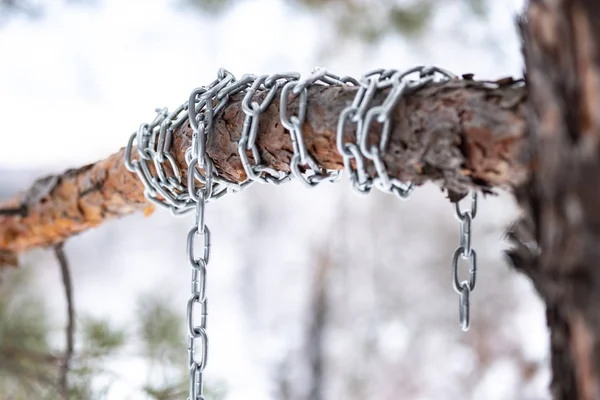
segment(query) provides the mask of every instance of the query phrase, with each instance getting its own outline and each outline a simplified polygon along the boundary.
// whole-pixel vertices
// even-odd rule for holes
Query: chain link
[[[186,315],[188,339],[188,361],[190,377],[189,400],[203,400],[203,372],[207,365],[208,355],[207,317],[208,313],[206,290],[206,277],[210,254],[210,231],[204,221],[204,213],[206,202],[207,189],[201,189],[197,191],[198,199],[196,210],[196,222],[188,232],[187,241],[187,250],[188,260],[192,268],[191,289],[191,296],[188,301]],[[196,256],[194,252],[195,242],[198,237],[203,237],[203,256]],[[199,309],[200,323],[195,323],[195,315],[198,315],[197,309]],[[200,347],[200,357],[196,354]]]
[[[439,82],[440,78],[445,80],[457,78],[453,73],[437,67],[418,66],[405,71],[400,71],[393,69],[378,69],[364,75],[360,81],[360,87],[355,96],[353,102],[342,111],[338,120],[336,143],[338,151],[342,156],[345,170],[349,176],[353,187],[357,192],[365,194],[370,192],[373,186],[386,193],[392,193],[401,199],[408,198],[413,189],[413,184],[390,178],[382,156],[386,152],[392,125],[391,114],[395,106],[401,98],[418,90],[433,82]],[[370,144],[369,135],[371,128],[376,123],[381,124],[381,132],[377,144]],[[345,125],[350,122],[356,125],[355,132],[356,144],[346,140]],[[376,92],[388,90],[387,96],[380,105],[372,105]],[[365,159],[373,162],[377,174],[377,178],[371,178],[366,171]],[[406,80],[412,74],[418,74],[418,78],[414,80]]]
[[[254,77],[254,82],[247,91],[242,102],[242,109],[245,114],[244,122],[240,139],[238,143],[238,152],[242,165],[247,176],[251,181],[268,184],[269,183],[277,185],[290,181],[290,174],[282,171],[277,171],[261,164],[262,160],[256,142],[258,135],[258,130],[260,115],[270,106],[282,85],[290,80],[299,79],[299,74],[291,74],[265,75]],[[266,94],[262,101],[255,99],[256,92],[262,89],[266,91]],[[253,161],[251,162],[246,151],[251,151]]]
[[[186,105],[181,105],[170,114],[166,108],[156,109],[157,114],[154,120],[150,123],[141,124],[138,130],[130,136],[125,152],[125,165],[128,170],[137,174],[144,186],[145,197],[154,204],[167,208],[175,214],[181,209],[185,210],[193,206],[189,198],[185,195],[186,191],[182,184],[182,174],[173,156],[169,151],[171,145],[173,131],[183,124],[187,118]],[[133,159],[133,147],[135,141],[137,145],[137,159]],[[151,172],[151,167],[156,171],[155,176]]]
[[[476,215],[477,211],[477,193],[473,191],[470,194],[470,206],[467,210],[462,211],[458,202],[455,205],[455,215],[460,223],[460,241],[459,246],[455,251],[452,258],[452,281],[453,287],[459,296],[459,317],[460,325],[463,331],[468,331],[470,326],[470,294],[474,290],[476,282],[477,264],[477,255],[475,251],[472,247],[472,222]],[[469,262],[469,276],[467,280],[460,281],[459,274],[459,260],[461,258]]]
[[[357,81],[349,77],[341,77],[328,73],[326,69],[317,68],[310,75],[303,79],[288,82],[282,89],[280,104],[280,117],[282,125],[290,132],[293,148],[293,154],[290,163],[290,168],[293,175],[308,187],[313,187],[324,181],[335,182],[341,177],[341,171],[333,170],[326,170],[320,167],[314,158],[307,150],[303,135],[302,127],[305,122],[307,109],[308,91],[308,87],[318,83],[326,85],[336,84],[341,85],[350,83],[357,86]],[[298,112],[294,115],[288,115],[288,110],[290,97],[298,97]],[[303,173],[301,169],[305,169]]]
[[[210,256],[211,236],[204,216],[207,203],[228,193],[238,192],[254,182],[277,185],[290,181],[293,176],[306,186],[313,187],[322,182],[334,182],[340,178],[342,171],[324,169],[306,147],[303,131],[308,109],[308,89],[313,86],[327,86],[331,85],[357,87],[354,99],[339,115],[336,134],[336,147],[343,159],[344,169],[357,193],[368,194],[373,187],[403,199],[407,198],[413,189],[411,182],[402,182],[389,176],[383,157],[387,150],[392,128],[392,111],[401,99],[433,82],[457,78],[454,74],[439,68],[419,66],[408,70],[380,69],[367,73],[358,81],[351,77],[335,75],[322,68],[317,68],[305,77],[295,72],[266,75],[243,75],[238,81],[228,70],[220,69],[215,80],[207,85],[194,89],[186,102],[170,113],[167,108],[157,109],[154,121],[142,125],[130,137],[125,150],[125,165],[128,170],[137,174],[144,187],[144,195],[150,201],[179,215],[195,210],[195,222],[187,236],[187,257],[192,269],[190,297],[187,304],[188,361],[190,377],[189,400],[203,400],[203,374],[208,358],[206,276]],[[242,182],[233,181],[221,176],[207,152],[208,142],[213,134],[217,116],[229,103],[231,97],[243,93],[241,107],[245,117],[237,149],[246,177]],[[475,286],[476,254],[471,245],[471,224],[476,212],[476,194],[472,194],[471,209],[463,212],[456,204],[457,216],[461,222],[461,241],[452,261],[453,285],[460,297],[460,320],[464,331],[469,328],[469,296]],[[276,99],[279,92],[280,123],[289,132],[293,149],[288,172],[278,171],[264,164],[257,143],[261,116]],[[187,182],[182,182],[184,175],[170,152],[174,131],[188,121],[193,131],[192,144],[185,152]],[[469,281],[458,282],[458,257],[471,261]],[[368,162],[373,164],[377,176],[371,176],[367,169]],[[347,131],[347,125],[354,125],[354,142]],[[387,92],[382,101],[375,102],[377,92]],[[203,250],[198,255],[194,250],[199,239]],[[295,100],[295,112],[290,112],[290,105]],[[380,126],[379,135],[375,135],[375,125]],[[416,74],[416,79],[407,79]]]

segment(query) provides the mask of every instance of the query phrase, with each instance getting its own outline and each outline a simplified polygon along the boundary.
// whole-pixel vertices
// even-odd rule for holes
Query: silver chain
[[[414,92],[433,82],[439,82],[440,78],[444,80],[455,79],[456,75],[437,67],[418,66],[405,71],[401,71],[393,69],[379,69],[364,75],[360,82],[360,86],[352,103],[341,112],[338,122],[336,140],[337,149],[344,161],[344,169],[348,173],[353,187],[357,192],[365,194],[370,192],[373,186],[386,193],[392,193],[401,199],[408,198],[413,189],[413,184],[390,178],[382,156],[387,150],[392,123],[390,116],[395,106],[401,98]],[[381,124],[381,133],[378,140],[380,145],[369,145],[369,131],[374,122]],[[345,141],[345,125],[348,121],[356,125],[356,143]],[[365,169],[365,160],[373,161],[377,174],[377,178],[370,178]],[[389,90],[387,95],[381,104],[372,105],[376,91]],[[414,73],[419,77],[415,80],[406,79]],[[355,167],[351,166],[354,159]]]
[[[247,176],[251,181],[268,184],[269,183],[277,185],[291,180],[289,174],[282,171],[277,171],[272,168],[263,165],[256,141],[258,134],[258,128],[260,116],[270,105],[274,99],[283,82],[286,82],[291,79],[299,79],[299,74],[290,74],[285,76],[281,75],[275,76],[264,75],[257,77],[247,91],[242,102],[242,109],[245,114],[241,137],[238,143],[238,152],[242,165]],[[256,92],[261,89],[266,90],[266,96],[260,101],[255,99]],[[253,161],[251,162],[246,151],[251,151]]]
[[[308,94],[308,87],[317,83],[326,84],[337,84],[341,85],[349,83],[355,85],[359,85],[355,79],[348,77],[339,77],[328,72],[324,69],[316,69],[313,73],[304,79],[289,82],[282,88],[280,107],[280,117],[282,125],[290,132],[293,148],[293,154],[290,163],[290,167],[293,175],[308,187],[312,187],[324,181],[335,182],[341,177],[341,171],[326,170],[320,167],[314,158],[307,150],[303,135],[302,128],[306,118]],[[299,104],[297,115],[288,115],[289,96],[298,97]],[[304,167],[306,172],[302,173],[300,167]]]
[[[137,174],[144,186],[144,195],[148,200],[157,205],[167,208],[175,215],[189,210],[193,206],[182,183],[182,175],[174,158],[169,151],[171,144],[173,131],[184,123],[187,118],[187,105],[183,104],[170,114],[166,108],[157,109],[155,119],[150,123],[141,124],[138,130],[130,136],[125,152],[125,165],[128,170]],[[138,160],[133,160],[132,153],[134,140],[137,144]],[[156,174],[152,175],[150,165],[153,165]]]
[[[452,280],[453,288],[459,296],[459,317],[460,325],[463,331],[468,331],[470,326],[470,294],[474,290],[476,282],[477,264],[477,255],[475,251],[472,247],[472,222],[476,215],[477,211],[477,193],[473,191],[469,194],[470,200],[470,207],[462,212],[459,203],[455,203],[455,215],[460,223],[460,241],[459,246],[455,251],[452,258]],[[469,262],[469,273],[468,280],[460,281],[459,274],[459,259],[461,258]]]
[[[210,231],[204,220],[205,205],[209,190],[208,186],[203,189],[199,189],[197,193],[198,201],[196,205],[196,218],[195,223],[187,234],[187,250],[188,260],[192,268],[191,289],[191,296],[188,301],[186,316],[188,339],[188,361],[190,377],[189,400],[203,400],[203,372],[207,364],[208,352],[207,319],[208,312],[206,290],[206,268],[209,262],[210,252]],[[194,252],[195,242],[197,237],[203,237],[203,249],[202,256],[196,256]],[[200,310],[200,321],[198,325],[195,321],[196,309]],[[197,357],[197,348],[201,348],[201,355]]]
[[[339,115],[336,136],[336,145],[353,188],[360,193],[367,193],[374,187],[403,199],[407,198],[413,190],[413,185],[390,177],[383,159],[390,137],[392,123],[391,114],[399,100],[431,83],[456,78],[454,74],[440,68],[419,66],[405,71],[390,69],[379,69],[366,74],[358,81],[350,77],[339,77],[319,67],[305,77],[293,72],[268,75],[243,75],[238,81],[228,70],[220,69],[216,79],[208,85],[194,89],[188,100],[170,113],[166,108],[156,110],[157,115],[151,123],[142,125],[130,137],[125,150],[125,165],[128,170],[137,174],[144,186],[144,196],[153,203],[166,208],[174,215],[180,215],[195,209],[195,222],[187,236],[187,257],[192,268],[191,293],[187,306],[188,357],[190,377],[189,400],[203,400],[203,372],[206,367],[208,356],[206,276],[210,253],[210,232],[204,218],[207,203],[228,193],[238,192],[254,182],[277,185],[290,181],[293,176],[306,186],[313,187],[322,182],[335,182],[341,177],[341,171],[328,170],[320,166],[307,147],[303,133],[308,107],[308,89],[312,86],[345,85],[358,87],[355,98]],[[207,152],[208,141],[214,131],[215,119],[229,103],[230,98],[239,93],[244,94],[241,106],[245,116],[237,151],[247,177],[243,182],[232,181],[220,176]],[[260,117],[274,101],[280,91],[280,122],[290,135],[293,149],[288,172],[278,171],[264,164],[257,143]],[[475,285],[476,253],[471,247],[470,227],[476,211],[476,197],[473,197],[472,209],[462,213],[457,205],[457,215],[461,221],[461,245],[454,254],[453,263],[454,288],[460,295],[460,316],[463,329],[469,329],[469,295]],[[170,151],[173,132],[188,121],[193,131],[192,143],[185,153],[187,168],[187,182],[182,183],[183,175]],[[458,282],[458,256],[471,260],[471,274],[468,282]],[[346,124],[355,124],[355,142],[347,140]],[[374,124],[382,126],[379,138],[368,138]],[[202,255],[196,255],[194,248],[199,237],[203,244]],[[377,92],[387,91],[386,97],[378,104],[374,104]],[[367,162],[373,162],[377,176],[371,177],[367,169]],[[297,102],[295,113],[290,113],[290,103],[295,98]],[[137,148],[137,159],[133,153],[134,143]],[[412,74],[417,75],[415,80],[406,79]],[[370,139],[376,139],[377,145],[370,143]]]
[[[406,199],[412,190],[412,185],[389,177],[382,155],[386,152],[392,125],[391,112],[400,99],[433,82],[457,78],[454,74],[440,68],[419,66],[403,71],[392,69],[380,69],[367,73],[358,81],[350,77],[339,77],[319,67],[303,79],[298,73],[286,73],[258,76],[245,74],[239,81],[228,71],[220,69],[216,80],[205,86],[195,89],[190,96],[190,100],[169,113],[166,108],[158,109],[156,118],[150,124],[142,124],[138,130],[130,136],[125,152],[125,164],[128,170],[137,173],[144,186],[145,196],[155,204],[167,208],[176,216],[192,210],[197,202],[195,186],[196,181],[204,185],[205,177],[198,168],[203,169],[205,160],[204,152],[214,119],[227,105],[231,96],[243,92],[242,109],[245,115],[241,138],[238,144],[238,152],[247,177],[243,182],[230,181],[220,176],[212,164],[206,167],[212,169],[214,187],[206,201],[219,198],[227,193],[237,192],[255,182],[277,184],[290,181],[290,173],[275,170],[263,164],[256,143],[260,116],[275,99],[280,88],[280,117],[282,125],[289,131],[293,146],[293,153],[289,167],[292,175],[311,187],[323,181],[337,181],[341,173],[321,168],[306,147],[302,130],[308,106],[308,88],[314,85],[344,85],[359,86],[353,102],[342,111],[338,120],[336,143],[353,187],[360,193],[368,193],[373,186]],[[183,185],[180,171],[170,150],[173,131],[184,124],[187,119],[199,139],[197,148],[186,150],[186,162],[194,174],[188,174],[187,186]],[[381,134],[376,145],[369,145],[368,131],[376,123],[381,124]],[[349,122],[355,125],[356,143],[346,141],[345,125]],[[376,92],[388,90],[388,94],[381,104],[373,104]],[[291,98],[298,98],[297,114],[289,115],[288,111]],[[377,176],[371,179],[366,169],[368,160],[374,164]],[[137,146],[138,159],[133,158],[134,142]],[[262,101],[256,100],[259,95],[265,94]],[[417,79],[409,80],[410,75],[417,75]],[[202,154],[193,162],[197,152]]]

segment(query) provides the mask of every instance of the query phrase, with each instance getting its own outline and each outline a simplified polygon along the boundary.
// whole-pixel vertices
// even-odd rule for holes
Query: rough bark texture
[[[384,158],[391,176],[421,184],[429,180],[437,181],[451,193],[464,193],[470,187],[476,186],[487,191],[494,187],[512,188],[525,180],[529,169],[527,164],[525,111],[526,87],[510,78],[496,83],[462,80],[433,85],[400,101],[393,115],[393,130],[388,151]],[[25,207],[26,215],[0,215],[0,253],[5,262],[14,262],[16,254],[32,248],[50,246],[112,218],[117,218],[150,207],[143,195],[143,187],[137,176],[124,168],[123,150],[98,163],[39,180],[28,192],[0,205],[0,209]],[[331,169],[342,169],[342,160],[336,149],[335,138],[338,115],[354,96],[355,88],[329,87],[312,87],[309,92],[307,120],[303,127],[307,147],[321,165]],[[244,118],[239,94],[233,98],[218,119],[215,134],[209,138],[208,151],[220,173],[237,181],[246,178],[236,149]],[[292,152],[290,136],[280,124],[278,102],[274,102],[262,116],[259,126],[258,146],[264,162],[277,169],[287,171]],[[185,170],[184,152],[191,144],[191,129],[186,124],[175,132],[172,151],[180,167]]]
[[[551,387],[555,399],[599,399],[600,338],[600,186],[597,181],[600,176],[600,81],[598,59],[600,48],[600,5],[594,0],[549,0],[531,2],[522,25],[530,97],[527,111],[531,158],[536,164],[530,179],[515,191],[527,215],[515,228],[512,235],[517,247],[509,254],[516,268],[530,277],[547,306],[547,322],[551,332],[551,345],[553,378]]]

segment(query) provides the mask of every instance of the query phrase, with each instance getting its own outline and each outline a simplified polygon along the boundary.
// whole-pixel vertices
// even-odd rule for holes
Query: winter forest
[[[0,399],[185,399],[197,392],[196,400],[328,400],[332,399],[495,400],[600,399],[600,358],[596,264],[597,257],[598,151],[600,120],[594,105],[600,89],[600,10],[592,0],[135,0],[0,0]],[[257,147],[245,149],[261,177],[286,176],[285,185],[254,184],[218,198],[206,182],[251,178],[241,156],[233,157],[244,134],[255,129],[244,102],[253,80],[227,98],[230,103],[212,113],[209,83],[226,82],[221,67],[236,76],[299,72],[304,79],[319,66],[338,76],[297,91],[290,78],[256,83],[260,99],[277,98],[256,124]],[[192,112],[188,103],[203,102],[196,121],[173,122],[172,160],[162,159],[169,174],[191,176],[178,181],[190,212],[179,216],[147,200],[148,185],[127,167],[129,139],[134,167],[144,161],[142,127],[185,104],[182,115]],[[357,153],[347,166],[335,150],[339,111],[357,102],[369,70],[408,70],[417,66],[437,66],[444,70],[418,69],[416,81],[385,83],[403,75],[381,72],[373,102],[389,100],[390,139],[378,150],[397,149],[371,159],[378,147],[358,146],[385,132],[387,120],[372,117],[379,130],[361,120],[352,136],[367,162],[363,178]],[[411,181],[415,187],[408,197],[374,189],[364,196],[353,189],[352,172],[376,186]],[[190,268],[190,227],[211,227],[199,268]],[[319,168],[308,167],[313,157],[321,171],[346,169],[339,180],[311,186],[295,178]],[[118,201],[105,196],[101,214],[93,215],[81,201],[86,184],[103,193],[116,192]],[[192,298],[201,281],[210,304],[207,316],[198,314],[190,299],[190,276],[206,270],[206,280],[192,280]],[[205,350],[189,353],[190,343],[206,343],[209,351],[201,385],[190,368]],[[466,248],[476,251],[476,286],[472,261],[461,261],[458,278],[453,275],[453,264]],[[477,193],[477,208],[468,215],[469,227],[455,213],[469,208],[470,193]],[[285,117],[286,94],[290,96],[292,117]],[[305,93],[308,99],[305,121],[300,117]],[[200,147],[202,128],[213,135]],[[156,159],[148,174],[161,175]],[[96,171],[108,171],[102,187]],[[286,151],[273,151],[277,138]],[[190,318],[207,326],[191,328]],[[198,203],[213,195],[200,212]],[[292,169],[298,155],[299,171]]]

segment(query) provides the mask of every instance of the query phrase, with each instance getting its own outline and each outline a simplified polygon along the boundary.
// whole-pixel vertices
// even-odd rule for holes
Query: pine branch
[[[69,396],[68,375],[69,373],[71,360],[73,356],[74,350],[75,322],[75,316],[73,296],[73,288],[68,261],[64,252],[64,245],[62,242],[54,245],[54,252],[60,266],[67,307],[67,314],[68,318],[66,330],[66,350],[60,367],[59,378],[59,382],[58,386],[63,399],[68,400]]]
[[[508,78],[494,83],[465,79],[432,85],[399,101],[392,116],[392,136],[384,160],[392,177],[420,185],[428,181],[436,181],[451,193],[463,193],[472,186],[487,190],[493,187],[511,188],[524,181],[530,168],[524,156],[527,144],[524,105],[528,92],[523,85]],[[0,208],[14,208],[26,203],[28,215],[0,215],[0,260],[33,248],[51,246],[112,218],[118,218],[150,207],[143,196],[143,186],[136,175],[126,170],[123,164],[124,148],[105,160],[38,181],[28,193],[1,204]],[[303,128],[307,147],[322,166],[331,169],[343,169],[343,164],[334,144],[338,115],[352,100],[357,89],[350,87],[311,87],[309,91],[307,121]],[[216,122],[214,135],[209,139],[208,151],[220,175],[239,181],[246,177],[236,150],[244,118],[241,108],[242,94],[234,95]],[[292,151],[290,136],[279,123],[279,102],[274,102],[260,118],[258,144],[264,163],[278,170],[287,171]],[[186,171],[184,152],[191,144],[191,129],[187,123],[175,131],[171,150],[179,167]],[[386,94],[381,92],[375,100],[380,101]],[[376,171],[372,167],[369,172],[374,176]]]

